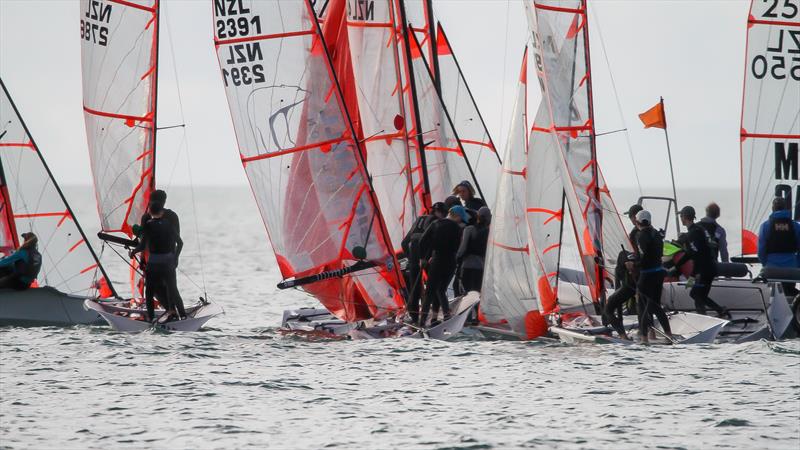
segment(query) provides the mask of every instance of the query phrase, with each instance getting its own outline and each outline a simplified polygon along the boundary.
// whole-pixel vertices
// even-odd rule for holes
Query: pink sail
[[[792,208],[794,220],[800,220],[800,186],[798,182],[800,135],[800,35],[800,5],[792,1],[778,2],[752,1],[747,22],[747,41],[741,123],[741,196],[742,218],[742,254],[749,255],[757,254],[759,225],[769,217],[772,197],[783,197]]]
[[[347,62],[346,42],[329,43],[324,40],[310,2],[244,2],[229,9],[224,2],[214,2],[215,45],[242,162],[268,233],[282,274],[285,278],[305,276],[348,267],[357,262],[356,247],[365,248],[366,260],[376,263],[375,268],[303,286],[336,316],[348,321],[392,316],[402,312],[403,301],[399,293],[403,284],[385,224],[370,184],[363,154],[348,114],[351,104],[347,103],[339,86],[353,86],[353,81],[344,69],[336,75],[328,52],[332,50],[343,68]],[[340,36],[345,4],[332,2],[325,14],[325,35]],[[229,22],[236,24],[233,30],[222,26]]]
[[[32,232],[38,237],[38,248],[42,256],[42,267],[36,282],[37,286],[49,286],[64,293],[85,296],[92,298],[110,296],[114,294],[110,281],[106,278],[100,263],[45,162],[43,156],[30,135],[4,84],[0,81],[2,92],[0,100],[0,177],[0,251],[6,257],[20,245],[19,233]]]

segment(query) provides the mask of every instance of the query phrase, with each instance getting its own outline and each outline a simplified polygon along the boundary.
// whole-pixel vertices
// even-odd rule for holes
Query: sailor
[[[149,218],[142,227],[139,245],[130,252],[131,259],[138,253],[148,249],[149,254],[145,268],[145,295],[149,320],[155,320],[154,311],[154,296],[159,293],[159,299],[168,315],[172,313],[173,308],[177,309],[179,318],[185,317],[184,307],[177,290],[176,277],[176,266],[181,246],[178,231],[165,213],[164,204],[158,196],[157,198],[150,201],[148,209]]]
[[[40,271],[42,263],[42,257],[37,248],[38,240],[37,236],[31,232],[26,232],[21,235],[23,242],[18,249],[12,254],[4,258],[0,259],[0,288],[10,288],[20,290],[28,289],[36,279]]]
[[[460,282],[463,292],[476,291],[480,291],[481,287],[484,267],[484,260],[489,237],[489,228],[491,221],[491,213],[488,207],[481,207],[477,213],[477,224],[466,226],[463,232],[457,255],[457,260],[460,267]]]
[[[716,246],[714,260],[718,259],[722,262],[726,263],[729,262],[729,255],[727,245],[726,231],[722,226],[718,224],[717,220],[720,216],[720,208],[717,203],[711,202],[706,208],[706,216],[700,220],[699,225],[706,229]]]
[[[429,312],[432,308],[434,321],[441,308],[445,320],[450,317],[449,305],[447,297],[447,288],[456,270],[456,257],[461,235],[461,224],[469,218],[462,206],[454,206],[449,211],[447,217],[436,221],[427,229],[421,238],[420,243],[423,257],[427,260],[426,268],[428,277],[419,326],[424,327],[427,321]]]
[[[627,215],[633,226],[628,236],[634,250],[633,252],[629,252],[622,248],[617,259],[617,264],[615,268],[616,290],[612,295],[608,297],[603,313],[603,322],[611,325],[621,338],[626,339],[628,338],[623,326],[622,315],[623,305],[636,296],[636,284],[635,261],[637,260],[638,248],[636,245],[639,231],[636,220],[636,214],[643,210],[642,205],[634,204],[629,208]]]
[[[665,274],[661,259],[663,254],[663,236],[651,226],[651,214],[643,209],[636,214],[637,227],[639,231],[637,235],[638,265],[639,276],[636,287],[639,304],[639,333],[643,342],[647,343],[649,339],[649,333],[653,323],[652,315],[655,314],[665,334],[671,339],[672,337],[669,321],[661,305],[661,296]]]
[[[788,204],[784,198],[778,197],[772,201],[772,212],[767,221],[761,224],[759,231],[758,246],[758,257],[763,267],[775,267],[796,268],[800,267],[800,223],[791,219],[791,212],[788,208]],[[788,296],[797,295],[794,283],[784,283],[784,291]]]
[[[407,284],[410,288],[408,299],[407,308],[412,323],[416,324],[419,320],[419,310],[422,287],[422,273],[420,264],[421,256],[420,241],[423,234],[434,221],[444,218],[447,214],[447,210],[444,203],[438,202],[432,205],[430,214],[419,216],[401,243],[402,247],[408,258],[407,271],[408,282]]]
[[[167,282],[172,284],[164,288],[172,292],[172,297],[170,301],[179,311],[183,311],[184,305],[177,286],[177,278],[175,272],[179,264],[179,257],[183,246],[183,242],[180,235],[180,222],[179,217],[173,210],[163,207],[167,199],[167,195],[165,191],[158,189],[151,192],[149,199],[149,204],[158,204],[162,205],[163,211],[163,217],[174,229],[176,234],[175,267],[172,274],[168,277]],[[142,216],[140,223],[142,229],[147,222],[152,218],[148,209]],[[155,292],[156,299],[168,295],[165,290]]]
[[[697,312],[705,315],[707,306],[715,310],[719,317],[728,316],[728,312],[708,296],[712,287],[713,280],[716,275],[715,249],[716,245],[714,239],[704,226],[694,222],[696,216],[694,208],[686,205],[679,213],[681,222],[688,229],[686,234],[682,239],[685,254],[674,264],[678,267],[690,260],[693,262],[692,275],[693,280],[688,283],[691,287],[689,296],[694,300]]]
[[[477,211],[482,207],[487,206],[484,200],[475,196],[475,189],[469,181],[463,180],[454,187],[452,193],[460,198],[462,204],[465,208]]]

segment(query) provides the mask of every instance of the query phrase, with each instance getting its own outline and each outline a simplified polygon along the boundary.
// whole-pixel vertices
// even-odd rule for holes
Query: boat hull
[[[0,289],[0,326],[61,326],[84,325],[106,325],[104,321],[97,312],[84,310],[83,305],[86,297],[69,295],[50,287],[43,287],[21,290]]]
[[[169,331],[191,332],[200,330],[210,319],[225,312],[221,307],[213,303],[199,304],[186,309],[187,318],[177,321],[161,323],[154,325],[147,321],[131,318],[131,314],[143,314],[142,309],[133,309],[100,303],[87,299],[84,303],[87,310],[95,312],[116,331],[131,333],[141,332],[154,328]],[[155,312],[163,314],[163,309]]]

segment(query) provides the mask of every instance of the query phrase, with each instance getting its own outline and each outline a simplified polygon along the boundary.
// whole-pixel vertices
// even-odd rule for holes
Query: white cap
[[[651,222],[651,214],[650,212],[646,210],[642,210],[637,213],[635,217],[637,222],[640,223],[645,223],[650,224]]]

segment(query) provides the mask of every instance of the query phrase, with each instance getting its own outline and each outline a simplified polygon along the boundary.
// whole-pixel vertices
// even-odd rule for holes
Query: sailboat
[[[19,233],[32,232],[37,235],[42,259],[41,271],[31,287],[20,291],[8,289],[0,289],[0,325],[47,325],[104,324],[99,314],[83,309],[84,300],[91,299],[104,303],[117,301],[117,293],[61,190],[4,84],[1,79],[2,95],[0,99],[0,252],[7,257],[20,246]]]
[[[160,18],[160,0],[141,0],[137,1],[82,2],[80,15],[82,46],[83,108],[95,191],[101,228],[100,237],[110,245],[134,246],[134,229],[146,211],[150,194],[155,189],[156,181],[158,59]],[[87,300],[86,306],[97,311],[116,329],[127,331],[139,331],[151,328],[140,307],[143,285],[137,261],[132,261],[130,271],[131,290],[134,298],[130,308],[114,308]],[[206,321],[222,312],[221,308],[202,299],[187,309],[187,319],[161,324],[165,329],[192,331],[200,328]]]
[[[597,162],[588,45],[588,29],[585,0],[569,2],[525,2],[533,40],[534,68],[543,96],[528,137],[526,121],[527,55],[523,61],[515,110],[498,191],[508,193],[501,196],[487,251],[487,267],[484,274],[484,290],[481,305],[483,328],[526,339],[542,336],[548,328],[543,315],[551,321],[550,331],[569,341],[597,333],[599,304],[613,281],[613,269],[617,251],[632,249]],[[683,313],[671,316],[677,330],[687,330],[682,342],[706,342],[714,338],[727,321]],[[564,255],[576,250],[580,270],[566,270]],[[562,291],[567,286],[581,289],[578,302],[571,301]],[[568,236],[574,238],[574,250],[563,247]],[[507,273],[514,274],[506,283],[500,277]]]

